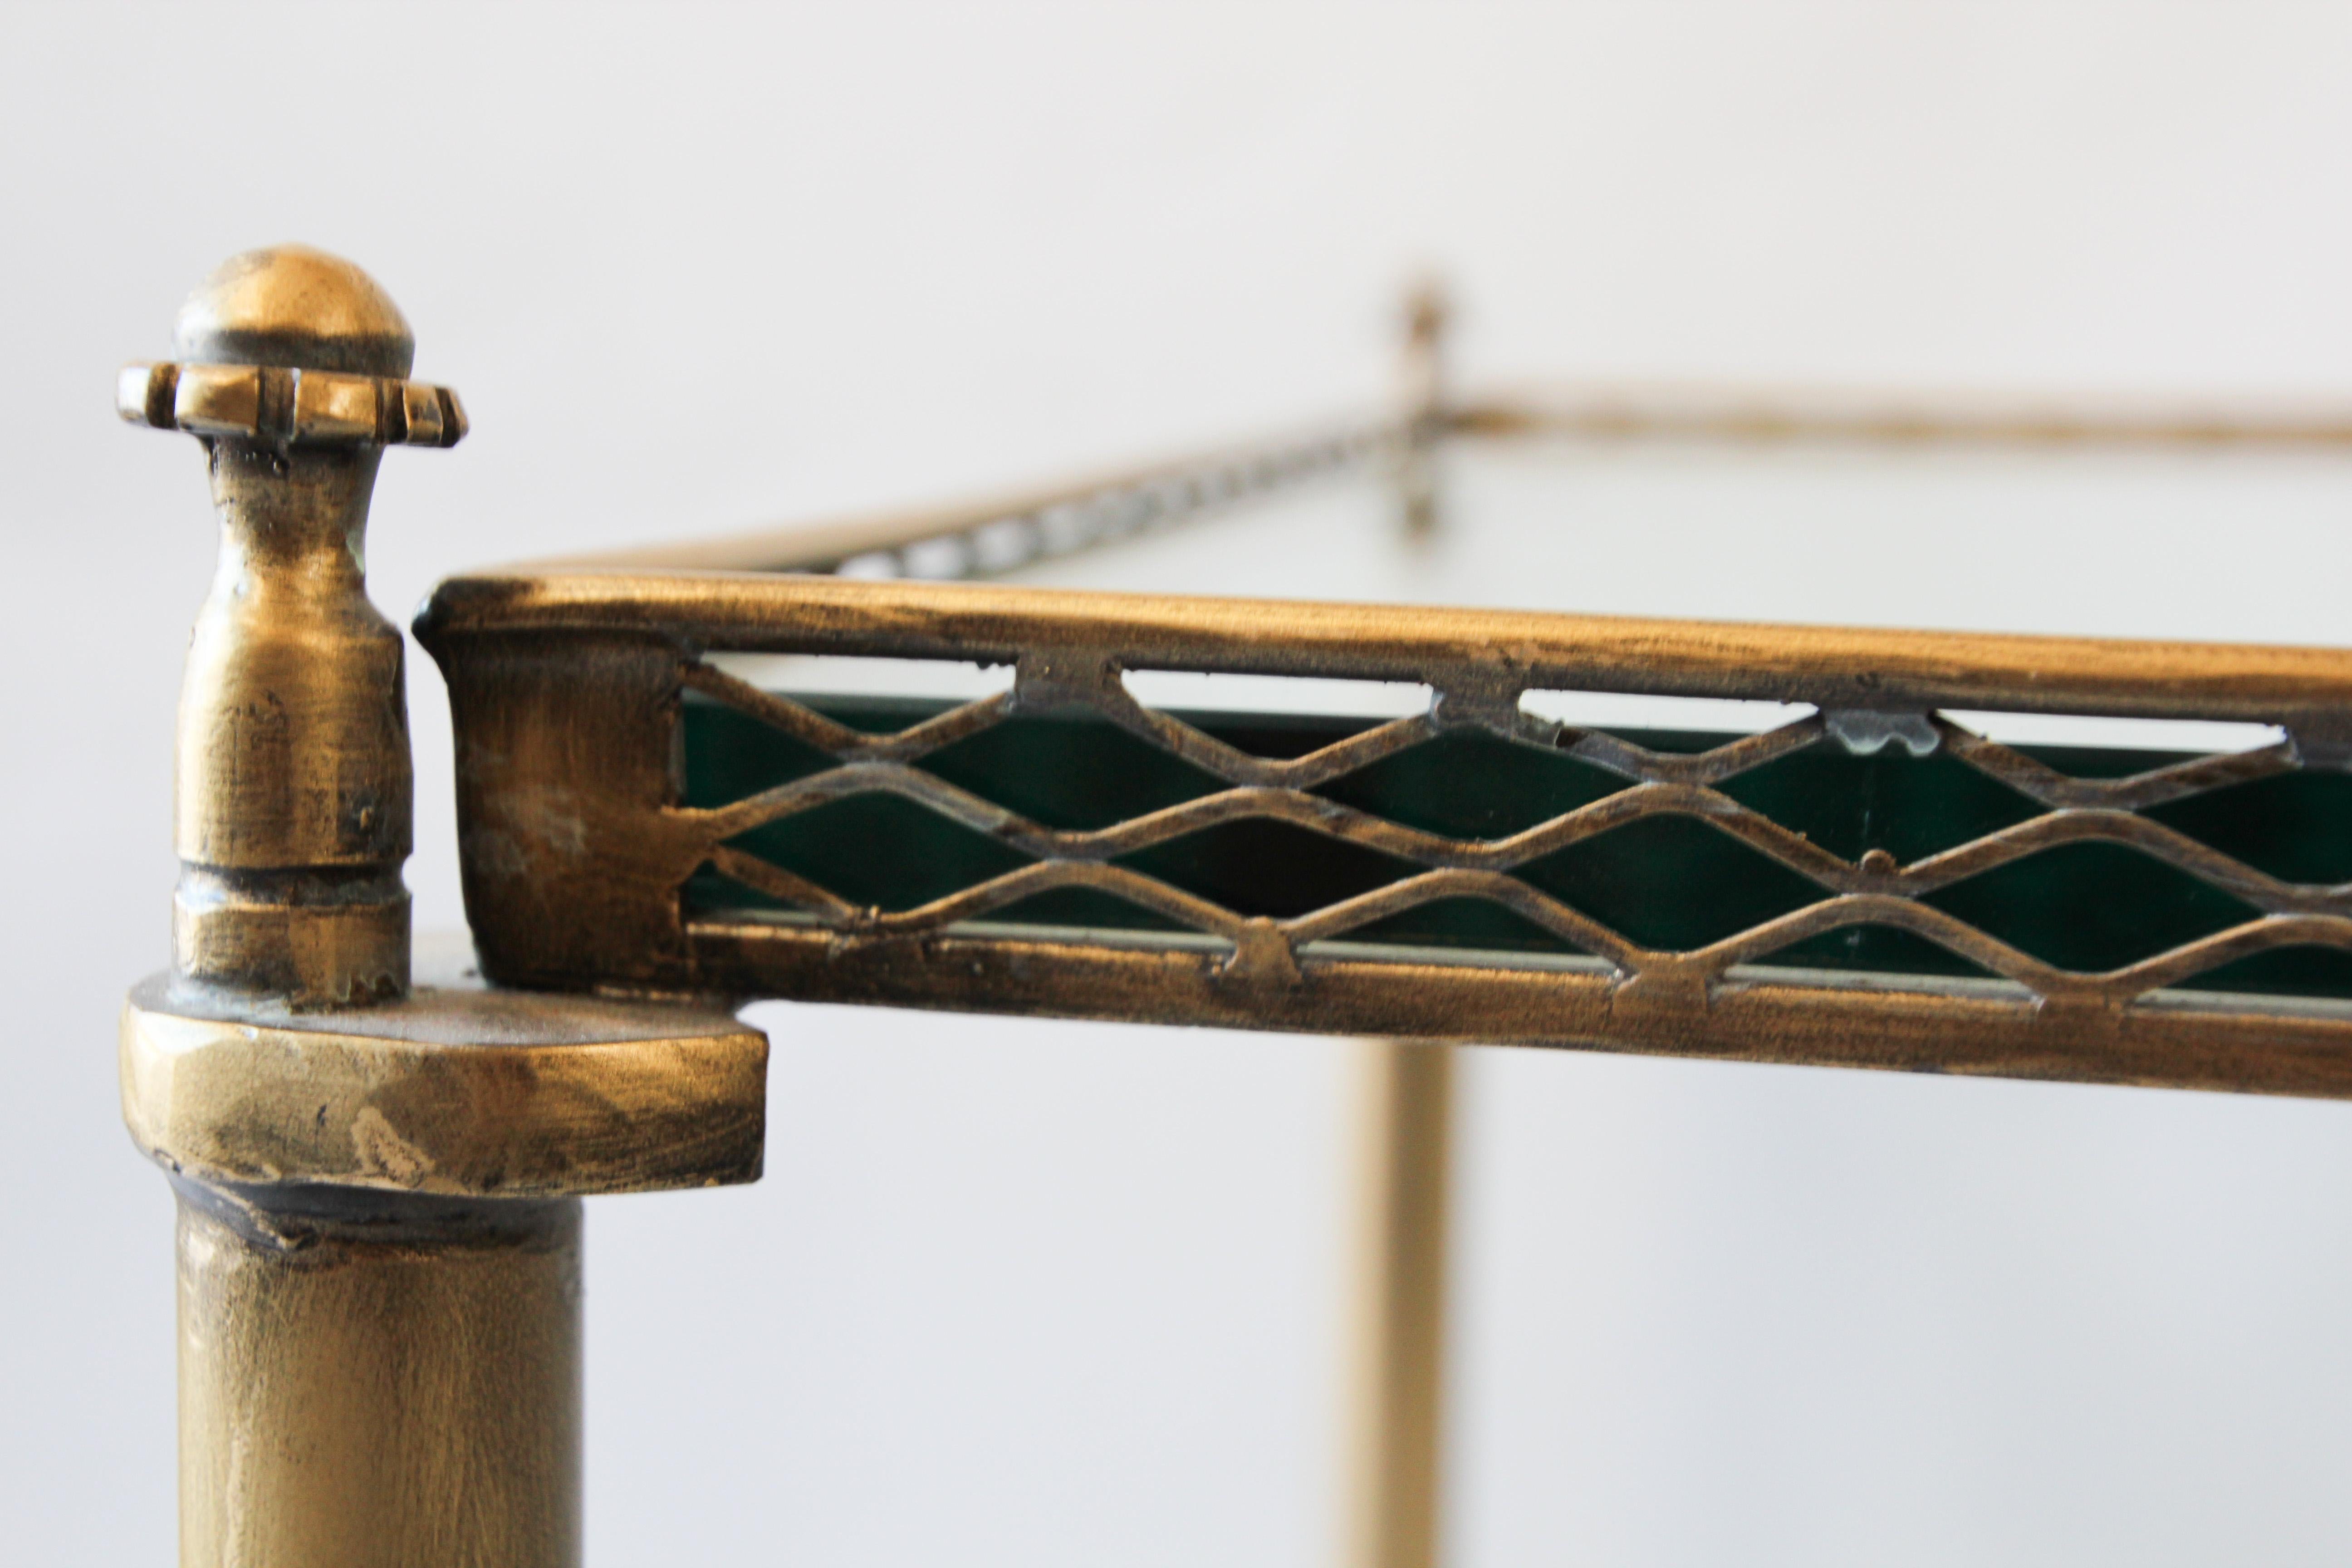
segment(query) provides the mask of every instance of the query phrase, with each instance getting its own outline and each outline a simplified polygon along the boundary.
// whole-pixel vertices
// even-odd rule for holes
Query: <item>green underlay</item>
[[[1987,870],[1921,900],[2046,963],[2076,972],[2116,969],[2255,917],[2248,904],[2134,848],[2077,841]],[[1520,864],[1515,877],[1638,944],[1670,951],[1704,946],[1820,900],[1828,891],[1696,816],[1644,816]],[[1906,864],[2034,817],[2038,805],[1944,752],[1917,760],[1897,746],[1861,757],[1825,739],[1722,782],[1720,792],[1846,861],[1878,849]],[[1103,719],[1016,716],[929,754],[918,765],[942,780],[1050,828],[1094,830],[1220,792],[1220,780]],[[1450,731],[1319,786],[1322,797],[1401,825],[1458,839],[1500,839],[1633,786],[1633,782],[1552,748],[1474,731]],[[861,906],[904,911],[1029,864],[1024,853],[898,795],[868,794],[824,804],[739,835],[730,845]],[[1246,819],[1213,826],[1118,858],[1121,864],[1245,916],[1296,917],[1419,873],[1412,861],[1285,821]],[[2216,789],[2141,813],[2273,877],[2305,884],[2352,881],[2352,774],[2312,771]],[[835,766],[828,754],[734,710],[690,696],[683,720],[684,803],[723,805]],[[1574,942],[1503,905],[1480,898],[1446,898],[1353,929],[1338,941],[1502,952],[1574,954]],[[1914,932],[1874,925],[1818,933],[1755,961],[1769,965],[1944,975],[1982,975],[1980,968]],[[2190,989],[2352,998],[2352,953],[2298,947],[2251,956],[2182,983]],[[1188,712],[1184,721],[1252,755],[1295,758],[1375,725],[1362,719]],[[1058,889],[986,913],[988,921],[1133,931],[1184,931],[1184,924],[1094,889]],[[804,704],[863,732],[895,732],[953,705],[904,699],[800,697]],[[2121,777],[2185,760],[2175,753],[2021,746],[2051,767],[2082,777]],[[777,910],[777,901],[705,868],[685,889],[691,911]],[[1738,736],[1626,730],[1621,739],[1685,755]]]

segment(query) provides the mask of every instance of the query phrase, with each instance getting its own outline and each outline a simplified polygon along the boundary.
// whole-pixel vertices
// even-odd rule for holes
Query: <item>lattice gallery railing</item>
[[[733,576],[583,575],[448,584],[419,623],[457,703],[471,912],[491,973],[522,984],[607,982],[954,1005],[2128,1080],[2352,1093],[2352,774],[2339,772],[2352,656],[2316,650],[1767,627]],[[1123,674],[1171,668],[1421,683],[1433,694],[1425,710],[1386,721],[1158,710],[1137,700]],[[970,703],[763,690],[704,655],[711,647],[1008,664],[1012,689]],[[1944,709],[2223,720],[2280,726],[2273,743],[2224,755],[1998,744]],[[1523,694],[1565,689],[1770,700],[1818,710],[1749,736],[1565,727],[1526,712]]]
[[[965,504],[697,541],[674,542],[581,558],[573,564],[642,569],[717,569],[835,573],[856,577],[908,577],[943,580],[992,577],[1129,540],[1228,506],[1260,500],[1317,479],[1401,458],[1427,437],[1393,420],[1358,420],[1241,447],[1209,451],[1142,468]]]

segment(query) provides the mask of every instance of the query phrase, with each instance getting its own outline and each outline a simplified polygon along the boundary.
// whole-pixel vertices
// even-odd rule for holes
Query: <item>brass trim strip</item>
[[[976,584],[705,572],[605,572],[478,574],[445,581],[420,614],[415,629],[430,648],[484,633],[565,632],[655,636],[687,647],[778,652],[835,652],[1014,664],[1066,650],[1116,656],[1127,667],[1435,682],[1457,713],[1500,690],[1561,689],[1679,696],[1763,698],[1835,710],[1915,710],[1952,708],[2281,723],[2333,736],[2352,710],[2352,651],[2336,648],[1701,621],[1319,602],[1173,596]]]
[[[688,928],[708,973],[756,977],[769,993],[804,1000],[1328,1034],[1394,1034],[1421,1039],[1555,1046],[1647,1055],[2352,1099],[2352,1005],[2312,1002],[2256,1008],[2210,995],[2168,993],[2126,1008],[2036,998],[2023,987],[1985,982],[1789,971],[1737,973],[1712,988],[1629,983],[1591,969],[1486,968],[1406,959],[1299,959],[1296,984],[1174,952],[1087,941],[959,936],[856,940],[822,929],[704,920]]]
[[[1450,433],[1479,437],[1563,436],[1608,439],[1658,437],[1736,442],[1822,440],[1885,447],[1950,443],[2032,447],[2115,446],[2137,447],[2352,447],[2352,410],[2340,403],[2274,400],[2224,405],[2214,400],[2160,402],[2146,398],[2005,397],[1944,392],[1712,385],[1593,384],[1501,391],[1462,400],[1447,407],[1443,417]]]

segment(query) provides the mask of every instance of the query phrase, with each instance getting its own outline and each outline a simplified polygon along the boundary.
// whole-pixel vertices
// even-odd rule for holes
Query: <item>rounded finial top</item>
[[[290,244],[246,252],[222,264],[191,294],[177,316],[174,337],[177,357],[192,363],[261,365],[405,378],[413,364],[415,342],[407,323],[394,301],[364,271],[348,261],[305,246]]]

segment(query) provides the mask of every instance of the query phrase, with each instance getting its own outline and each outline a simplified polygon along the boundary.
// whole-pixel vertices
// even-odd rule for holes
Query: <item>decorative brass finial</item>
[[[174,334],[179,361],[127,365],[118,383],[118,412],[130,422],[214,438],[229,438],[278,447],[455,446],[468,426],[452,389],[408,381],[415,341],[400,310],[374,281],[354,265],[310,247],[291,245],[243,253],[218,267],[181,308]]]
[[[194,630],[181,699],[177,749],[174,971],[179,980],[281,998],[299,1008],[396,999],[409,987],[409,908],[400,869],[411,848],[412,788],[401,637],[365,598],[363,534],[377,464],[385,445],[454,446],[467,427],[454,392],[408,380],[415,340],[394,301],[356,266],[305,247],[286,246],[243,254],[219,267],[181,308],[174,337],[179,361],[127,367],[118,387],[118,410],[130,421],[194,434],[205,444],[222,531],[219,567]]]

